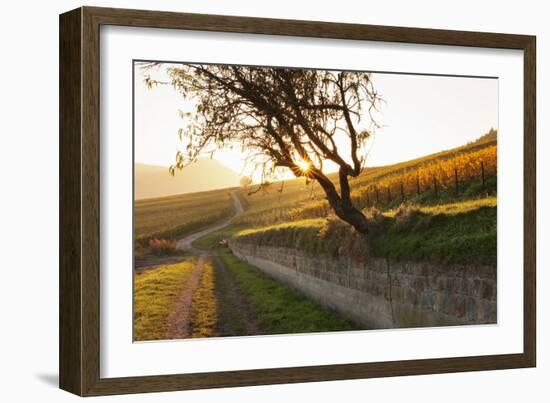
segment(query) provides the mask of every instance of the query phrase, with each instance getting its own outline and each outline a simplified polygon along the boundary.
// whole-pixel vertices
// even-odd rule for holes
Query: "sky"
[[[378,115],[378,123],[383,126],[376,130],[363,151],[367,153],[366,166],[379,166],[404,161],[459,146],[476,139],[493,128],[498,129],[498,78],[474,78],[386,73],[372,73],[373,85],[384,100]],[[182,124],[178,110],[192,110],[193,106],[169,85],[162,85],[147,89],[143,81],[143,71],[136,66],[134,87],[135,95],[135,161],[152,165],[169,166],[173,164],[176,152],[181,143],[177,134]],[[245,166],[240,151],[222,150],[212,157],[242,175],[250,175],[249,167]],[[155,72],[151,77],[163,79],[162,72]],[[325,170],[335,169],[328,164]]]

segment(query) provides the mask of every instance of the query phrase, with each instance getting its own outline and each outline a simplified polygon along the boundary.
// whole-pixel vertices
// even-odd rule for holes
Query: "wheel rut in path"
[[[233,276],[229,271],[220,258],[217,255],[214,259],[215,275],[215,291],[218,302],[218,318],[216,328],[216,332],[218,336],[232,336],[255,335],[259,334],[257,322],[255,317],[248,304],[235,283]]]

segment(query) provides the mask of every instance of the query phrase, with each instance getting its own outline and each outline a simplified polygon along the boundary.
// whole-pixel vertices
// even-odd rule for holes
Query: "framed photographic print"
[[[82,7],[60,16],[60,388],[83,396],[531,367],[535,365],[535,195],[535,37],[519,35]]]

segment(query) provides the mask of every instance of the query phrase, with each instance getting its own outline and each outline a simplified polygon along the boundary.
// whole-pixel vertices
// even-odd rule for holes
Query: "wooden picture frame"
[[[536,363],[536,296],[535,292],[536,244],[536,146],[536,42],[534,36],[317,22],[101,8],[83,7],[60,15],[60,346],[60,388],[78,395],[85,396],[290,383],[411,375],[533,367]],[[497,355],[283,368],[116,378],[100,378],[100,372],[99,257],[100,233],[99,110],[100,73],[99,40],[101,25],[108,25],[310,37],[523,50],[524,70],[524,265],[524,302],[523,353]]]

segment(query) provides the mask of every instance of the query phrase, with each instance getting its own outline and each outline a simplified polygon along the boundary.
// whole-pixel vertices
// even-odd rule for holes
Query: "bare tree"
[[[177,154],[175,163],[171,168],[172,174],[200,156],[225,147],[240,147],[247,157],[261,172],[262,183],[270,183],[280,168],[289,169],[297,177],[305,177],[318,182],[336,215],[353,226],[359,233],[368,233],[367,219],[352,203],[349,178],[358,176],[364,166],[364,143],[377,126],[372,114],[380,99],[374,88],[370,73],[317,70],[218,65],[191,64],[169,67],[167,71],[170,80],[162,84],[171,84],[184,97],[196,101],[196,111],[181,113],[187,125],[178,132],[185,145]],[[323,165],[330,161],[338,168],[338,180],[333,182],[323,171]],[[145,80],[149,87],[162,83],[147,76]]]

